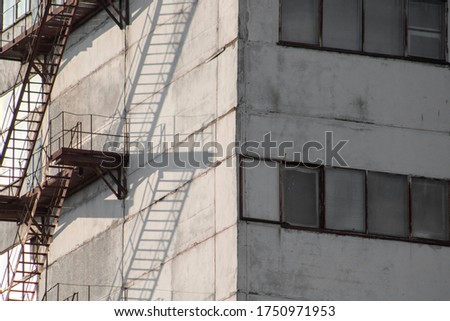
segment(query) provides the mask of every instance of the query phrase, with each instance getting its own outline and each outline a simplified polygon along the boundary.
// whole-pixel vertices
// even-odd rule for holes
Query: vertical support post
[[[124,18],[123,1],[125,0],[120,0],[119,3],[120,18],[120,22],[121,26],[120,27],[121,29],[124,28],[125,25],[124,20],[125,20]]]
[[[51,157],[52,153],[52,136],[53,138],[52,131],[52,121],[50,118],[49,123],[49,155],[47,156]]]
[[[7,283],[8,287],[10,283],[10,275],[11,271],[10,267],[12,266],[10,265],[11,255],[9,249],[7,252],[7,258],[8,262],[7,267]]]
[[[91,287],[92,286],[88,285],[88,301],[91,301]]]
[[[90,137],[91,135],[90,140],[90,149],[92,152],[93,148],[93,116],[91,113],[90,118]]]
[[[64,138],[65,134],[64,129],[65,128],[64,125],[65,121],[64,112],[62,112],[62,124],[61,128],[62,136],[62,145],[63,149],[65,145],[64,142]]]
[[[84,123],[80,122],[79,139],[78,137],[79,141],[79,145],[78,148],[81,149],[82,147],[82,140],[83,128],[83,124]]]
[[[45,301],[48,301],[48,260],[46,260],[45,278]]]
[[[126,9],[125,7],[126,15],[126,24],[129,25],[131,24],[130,17],[130,2],[129,0],[125,0]]]

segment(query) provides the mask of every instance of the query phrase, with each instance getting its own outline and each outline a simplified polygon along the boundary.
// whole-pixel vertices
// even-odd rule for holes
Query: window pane
[[[365,171],[341,169],[334,169],[330,168],[325,170],[325,193],[326,215],[325,219],[327,228],[339,230],[359,231],[362,232],[365,230]]]
[[[323,6],[323,46],[332,48],[336,48],[354,50],[361,50],[361,0],[324,0]]]
[[[281,40],[295,42],[313,44],[318,44],[319,34],[319,0],[281,0],[281,17],[282,21],[281,32]]]
[[[432,239],[449,240],[448,219],[449,214],[448,209],[448,184],[447,182],[424,179],[412,179],[412,193],[411,197],[412,205],[412,228],[413,236]]]
[[[410,0],[409,5],[408,28],[408,51],[409,55],[436,59],[443,59],[444,53],[443,39],[444,13],[444,2],[438,1]]]
[[[282,173],[283,195],[283,206],[284,222],[298,226],[315,227],[319,227],[319,170],[311,169],[283,169]]]
[[[407,237],[409,233],[408,205],[409,201],[408,180],[407,176],[369,172],[368,177],[368,229],[369,233],[386,235]]]
[[[27,2],[30,0],[18,0],[17,5],[17,18],[19,18],[24,15],[27,11]]]
[[[374,53],[378,53],[394,55],[404,55],[404,0],[365,0],[365,30],[364,51]]]
[[[279,197],[279,173],[278,164],[274,162],[262,161],[256,166],[247,165],[244,161],[244,180],[245,184],[244,191],[244,211],[243,216],[249,218],[254,218],[280,222],[279,208],[280,204]]]
[[[2,24],[4,30],[5,29],[12,25],[14,23],[15,17],[14,19],[15,13],[15,0],[4,0],[3,3],[3,20]]]

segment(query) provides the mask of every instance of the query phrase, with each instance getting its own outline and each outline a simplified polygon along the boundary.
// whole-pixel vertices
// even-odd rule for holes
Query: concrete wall
[[[132,160],[127,172],[129,195],[124,201],[117,200],[103,182],[99,181],[66,200],[58,230],[51,248],[48,273],[40,285],[40,298],[47,289],[59,284],[60,300],[78,291],[81,299],[87,299],[90,288],[90,299],[173,300],[234,299],[237,291],[237,198],[236,163],[234,154],[222,155],[213,166],[189,166],[181,168],[171,162],[168,167],[158,169],[141,163],[137,148],[132,148]],[[237,1],[181,0],[131,1],[132,24],[122,32],[103,12],[73,33],[64,60],[53,94],[50,119],[63,111],[78,113],[93,113],[105,116],[127,116],[131,123],[131,142],[154,142],[155,150],[161,151],[164,142],[173,143],[176,135],[181,143],[193,136],[198,143],[217,142],[226,145],[235,140],[237,93]],[[56,299],[56,287],[49,291],[48,299]],[[167,153],[171,158],[177,151],[169,144]],[[117,125],[114,130],[121,134],[123,128]],[[178,152],[184,156],[187,152],[181,148]]]
[[[15,82],[19,71],[20,65],[20,63],[13,61],[0,61],[0,96],[3,96],[7,91],[11,89]]]
[[[7,249],[11,247],[14,243],[18,227],[17,223],[13,222],[0,222],[0,235],[2,236],[0,239],[0,253],[2,253]]]
[[[324,142],[325,131],[332,131],[336,140],[350,140],[341,153],[350,167],[401,174],[450,179],[450,121],[449,94],[450,74],[447,67],[433,64],[297,48],[290,48],[277,45],[279,25],[278,0],[242,0],[240,6],[239,95],[240,99],[238,132],[242,141],[261,141],[265,133],[271,132],[273,140],[294,142],[296,151],[301,151],[301,146],[308,141]],[[350,237],[338,237],[307,232],[287,231],[275,226],[252,223],[241,223],[239,229],[239,290],[244,299],[264,298],[329,299],[447,299],[450,294],[450,286],[445,281],[445,267],[450,264],[449,249]],[[257,205],[263,208],[274,208],[267,198]],[[269,188],[279,183],[268,178],[265,183]],[[433,272],[421,263],[426,259],[429,265],[438,269]],[[286,153],[285,160],[293,160],[293,153]],[[316,157],[325,157],[319,152]]]

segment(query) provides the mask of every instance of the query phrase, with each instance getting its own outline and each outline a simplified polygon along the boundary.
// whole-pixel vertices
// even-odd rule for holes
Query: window
[[[283,169],[282,174],[282,195],[284,219],[285,222],[291,225],[297,225],[311,227],[319,227],[319,175],[320,173],[318,169],[295,168],[296,169]]]
[[[3,16],[2,24],[2,28],[3,30],[14,24],[15,18],[15,0],[3,0],[2,3],[2,18]]]
[[[0,0],[0,6],[2,9],[2,15],[0,15],[1,21],[1,25],[0,23],[1,30],[5,30],[15,24],[19,20],[23,18],[30,10],[30,0]]]
[[[403,0],[364,0],[364,42],[363,47],[364,51],[371,53],[376,53],[400,56],[403,55],[404,47],[404,5]]]
[[[365,174],[363,171],[333,168],[327,168],[325,171],[325,195],[326,217],[325,226],[330,229],[354,231],[365,232],[365,219],[364,215],[365,209],[365,192],[364,188]]]
[[[367,180],[368,196],[368,232],[372,234],[389,235],[393,236],[408,237],[409,233],[408,201],[409,199],[408,192],[408,178],[407,176],[373,172],[369,172]]]
[[[343,0],[339,1],[333,0],[325,0],[323,3],[323,46],[331,48],[338,48],[358,51],[361,50],[361,34],[362,30],[361,25],[361,0]]]
[[[27,0],[17,0],[16,3],[16,18],[18,19],[25,15],[28,11],[28,5],[29,1]]]
[[[240,162],[244,180],[242,196],[244,197],[242,218],[276,224],[281,224],[286,227],[312,230],[322,232],[429,243],[445,245],[450,246],[450,185],[449,181],[345,168],[332,168],[328,167],[308,168],[296,164],[292,165],[267,160],[248,163]]]
[[[446,31],[446,0],[280,0],[281,9],[280,42],[287,44],[298,44],[323,48],[338,49],[382,55],[401,57],[423,58],[437,60],[445,60]]]
[[[428,179],[416,178],[412,180],[412,187],[411,191],[412,195],[412,232],[413,236],[432,239],[449,240],[449,219],[448,200],[449,196],[448,183],[444,181],[440,181]]]
[[[445,53],[444,49],[445,39],[444,35],[445,25],[445,7],[442,1],[431,0],[427,1],[423,0],[410,0],[408,9],[409,13],[408,26],[408,51],[411,56],[425,57],[435,59],[442,59]]]
[[[319,12],[319,0],[306,0],[302,1],[294,0],[283,0],[282,13],[283,17],[286,17],[286,22],[282,30],[283,39],[287,41],[306,43],[314,44],[318,44],[319,34],[318,14]],[[304,32],[296,32],[299,30],[304,30]]]
[[[267,161],[254,161],[247,162],[244,160],[242,164],[244,179],[244,187],[243,191],[245,199],[244,205],[247,218],[257,218],[268,221],[279,221],[280,217],[279,210],[279,174],[278,163]],[[259,204],[267,204],[263,208]],[[274,182],[274,184],[267,184],[267,182]]]

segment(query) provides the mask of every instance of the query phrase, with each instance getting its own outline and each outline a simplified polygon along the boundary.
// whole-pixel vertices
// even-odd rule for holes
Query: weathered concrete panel
[[[18,227],[17,223],[13,222],[0,222],[0,253],[2,253],[3,252],[14,244],[15,237],[18,229]]]
[[[174,259],[172,272],[173,278],[172,284],[174,293],[174,300],[215,300],[215,256],[214,239],[209,239],[182,253]]]
[[[15,82],[19,72],[20,67],[20,63],[12,61],[0,61],[0,96],[1,96],[5,93],[11,89]]]
[[[357,237],[341,236],[283,229],[275,225],[266,225],[255,223],[242,223],[239,227],[239,248],[245,258],[248,280],[240,279],[239,289],[246,293],[278,298],[282,297],[300,300],[446,300],[450,297],[450,283],[445,276],[450,266],[450,248],[401,242],[376,240]]]
[[[294,148],[287,151],[286,160],[293,160],[293,152],[301,152],[303,144],[314,140],[325,146],[325,131],[331,131],[334,135],[334,147],[340,139],[349,141],[339,153],[350,167],[410,175],[411,174],[428,177],[450,179],[450,168],[447,163],[450,158],[450,143],[449,136],[443,133],[437,133],[407,129],[355,123],[337,120],[322,119],[310,117],[293,117],[288,114],[279,114],[263,115],[257,114],[249,115],[247,119],[243,124],[246,129],[246,139],[261,142],[266,133],[271,132],[273,141],[282,142],[288,141],[294,143]],[[318,151],[314,149],[309,158],[325,160],[324,150]]]
[[[55,95],[50,107],[50,117],[53,118],[63,111],[66,111],[78,114],[94,114],[106,116],[110,116],[120,114],[123,108],[123,74],[124,62],[122,56],[118,56],[106,63],[100,69],[93,71],[85,77],[83,81],[70,88],[65,90],[63,94],[59,96]],[[81,120],[85,123],[83,125],[86,131],[90,130],[89,125],[88,118]],[[101,124],[94,124],[97,125],[93,130],[97,130]],[[67,121],[70,121],[70,116],[68,117]]]
[[[121,296],[121,284],[122,278],[121,274],[122,232],[122,225],[108,230],[86,244],[76,249],[70,253],[59,258],[49,266],[48,274],[48,279],[45,280],[45,274],[40,286],[40,293],[39,298],[41,298],[45,289],[44,285],[47,280],[48,289],[60,283],[59,298],[61,300],[72,295],[75,292],[79,292],[79,300],[88,300],[88,290],[90,290],[90,300],[118,300]],[[57,289],[56,287],[48,292],[48,300],[56,300]]]
[[[121,60],[124,60],[123,52],[124,48],[124,37],[123,33],[109,17],[106,12],[101,12],[70,35],[67,46],[56,82],[51,96],[55,99],[69,89],[81,82],[84,83],[86,78],[105,64],[110,62],[115,59],[114,64],[118,64],[117,57],[122,57]],[[123,87],[124,80],[123,75],[123,62],[121,62],[122,68],[117,71],[108,73],[108,81],[103,80],[91,84],[91,90],[92,94],[96,93],[101,97],[106,94],[102,88],[107,87],[112,80],[121,81],[122,85],[117,90],[112,83],[110,91],[120,91]],[[88,92],[83,91],[80,96]]]
[[[388,127],[400,127],[449,132],[449,123],[450,117],[448,85],[450,81],[450,75],[444,66],[390,59],[369,57],[278,46],[274,44],[249,42],[246,49],[247,102],[252,108],[262,112],[272,111],[286,113],[297,117],[308,116],[374,123]]]
[[[219,232],[235,225],[238,219],[238,209],[237,204],[238,200],[237,195],[238,180],[237,182],[236,156],[232,158],[227,160],[215,169],[215,194],[216,216],[216,231]]]
[[[237,289],[237,268],[238,260],[237,250],[238,252],[237,243],[237,225],[233,225],[233,226],[225,230],[216,236],[215,249],[215,300],[225,300],[235,296]]]
[[[63,212],[59,220],[58,227],[56,231],[49,258],[50,263],[82,246],[113,226],[118,225],[123,216],[123,202],[117,199],[101,180],[91,185],[81,192],[74,195],[66,200],[64,204]]]

